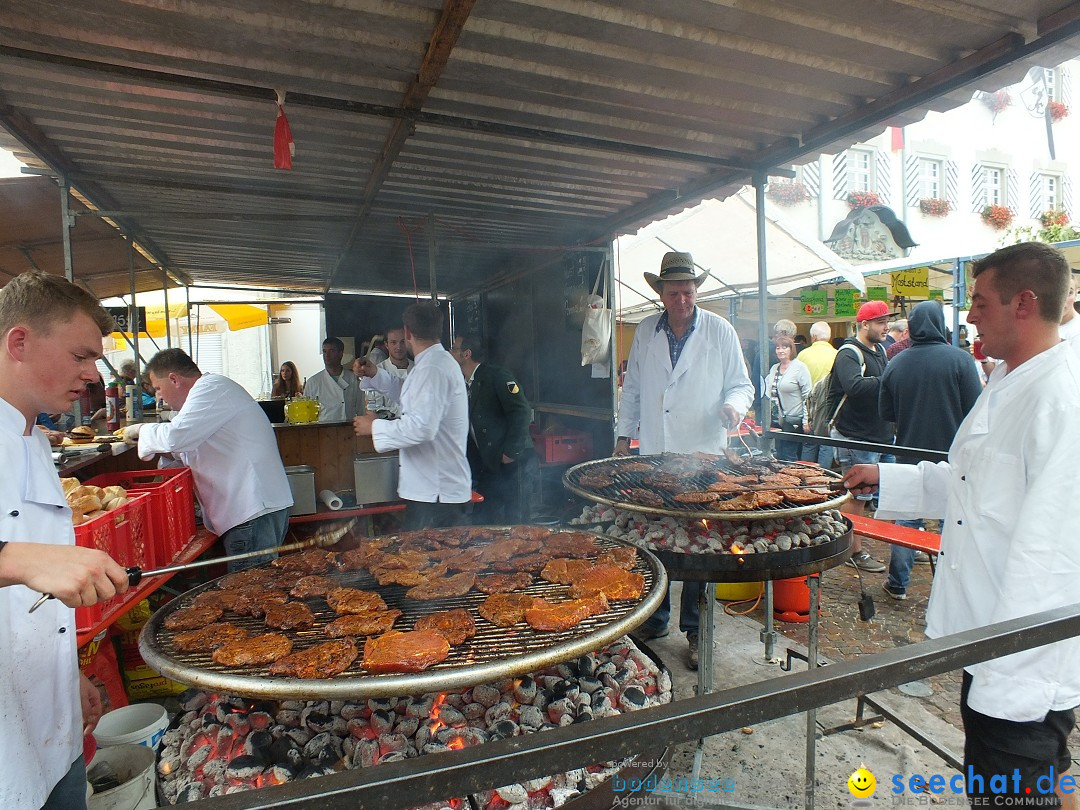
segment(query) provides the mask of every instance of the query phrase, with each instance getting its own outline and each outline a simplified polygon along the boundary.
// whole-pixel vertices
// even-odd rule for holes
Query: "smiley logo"
[[[854,796],[860,798],[866,798],[872,796],[876,788],[876,780],[873,774],[863,766],[861,764],[859,768],[850,775],[847,783],[850,793]]]

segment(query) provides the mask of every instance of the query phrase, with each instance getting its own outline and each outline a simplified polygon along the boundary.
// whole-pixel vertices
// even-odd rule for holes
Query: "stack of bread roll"
[[[117,486],[99,487],[91,485],[82,485],[77,478],[63,478],[61,481],[66,499],[72,511],[73,524],[77,526],[128,503],[127,492],[123,487]]]

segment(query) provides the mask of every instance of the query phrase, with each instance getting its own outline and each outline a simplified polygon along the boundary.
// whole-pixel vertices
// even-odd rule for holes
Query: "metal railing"
[[[837,703],[855,697],[1080,635],[1080,603],[803,672],[586,723],[484,744],[473,748],[382,764],[374,768],[352,770],[268,789],[200,801],[200,810],[249,810],[253,808],[287,808],[291,810],[355,810],[359,808],[398,810],[578,768],[587,763],[617,760],[640,754],[658,753],[665,747]]]

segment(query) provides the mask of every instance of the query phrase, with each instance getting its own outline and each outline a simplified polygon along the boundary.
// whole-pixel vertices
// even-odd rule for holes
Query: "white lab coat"
[[[960,427],[949,452],[949,462],[880,466],[879,519],[903,519],[944,514],[941,555],[927,611],[927,636],[938,637],[1076,603],[1080,576],[1080,535],[1076,530],[1073,494],[1080,490],[1080,418],[1080,356],[1065,342],[1007,372],[1000,366]],[[973,678],[968,704],[982,714],[1018,722],[1043,720],[1047,711],[1070,709],[1080,705],[1080,638],[1074,638],[967,667]]]
[[[618,436],[638,437],[641,454],[705,452],[718,452],[727,446],[727,432],[722,420],[722,405],[729,404],[744,415],[753,401],[753,388],[746,370],[738,337],[733,327],[724,318],[698,308],[696,312],[697,322],[682,351],[676,367],[672,370],[667,336],[665,330],[655,331],[661,314],[649,316],[638,325],[630,351],[619,410]]]
[[[21,584],[0,588],[0,806],[6,810],[37,810],[82,752],[82,724],[74,610],[57,600],[49,600],[31,615],[28,609],[42,595]],[[0,539],[10,542],[28,542],[71,546],[75,544],[71,515],[61,489],[46,437],[36,428],[26,437],[26,417],[0,398],[0,463],[5,475],[0,491]]]
[[[336,379],[324,369],[311,377],[304,383],[304,396],[320,401],[319,423],[331,423],[351,421],[358,414],[359,386],[356,377],[351,370],[343,368],[341,375]]]
[[[272,427],[261,408],[239,384],[221,375],[208,373],[201,376],[191,389],[184,405],[169,423],[144,424],[140,430],[138,448],[140,459],[148,459],[159,453],[175,453],[185,465],[191,468],[206,527],[219,536],[232,528],[262,515],[292,506],[293,500]]]

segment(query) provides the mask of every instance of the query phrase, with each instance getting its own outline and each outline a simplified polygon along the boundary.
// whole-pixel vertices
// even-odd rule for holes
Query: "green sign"
[[[836,289],[834,295],[834,308],[836,317],[854,317],[858,308],[861,303],[861,295],[858,290],[840,289]]]
[[[881,286],[883,287],[867,287],[866,295],[868,301],[889,301],[889,296],[888,287]]]
[[[801,311],[804,315],[817,316],[824,316],[827,311],[827,294],[825,290],[803,290],[800,294],[800,307]]]
[[[936,289],[930,289],[929,292],[929,300],[938,300],[944,303],[944,290]]]

